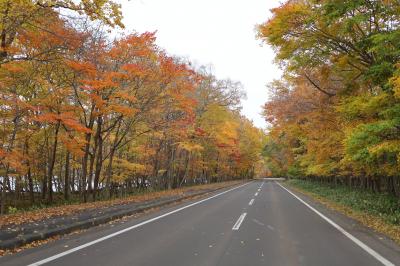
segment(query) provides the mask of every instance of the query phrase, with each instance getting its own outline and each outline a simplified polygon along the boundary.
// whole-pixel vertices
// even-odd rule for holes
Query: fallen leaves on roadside
[[[121,199],[109,200],[86,203],[66,205],[41,209],[13,214],[7,215],[0,217],[0,229],[8,225],[15,225],[47,219],[54,217],[65,216],[88,210],[89,209],[95,209],[106,208],[112,206],[145,201],[157,199],[170,196],[179,196],[189,192],[211,189],[216,189],[234,185],[242,181],[229,181],[231,182],[226,182],[194,186],[171,190],[152,192],[136,195]]]

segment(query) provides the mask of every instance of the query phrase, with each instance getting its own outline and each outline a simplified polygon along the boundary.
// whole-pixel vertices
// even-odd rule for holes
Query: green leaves
[[[285,75],[280,82],[273,83],[271,92],[272,96],[265,106],[265,116],[272,125],[270,132],[270,143],[266,155],[274,168],[293,176],[299,175],[320,176],[346,175],[389,176],[397,175],[400,167],[400,71],[396,69],[400,61],[400,7],[399,1],[329,0],[296,0],[288,1],[272,11],[272,18],[259,27],[259,37],[277,50],[276,60],[285,69]]]

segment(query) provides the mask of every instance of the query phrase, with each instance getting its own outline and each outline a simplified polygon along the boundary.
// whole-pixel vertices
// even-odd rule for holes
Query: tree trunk
[[[6,214],[5,213],[6,199],[7,197],[6,192],[7,190],[6,185],[9,181],[9,176],[8,178],[10,167],[9,163],[8,165],[7,163],[5,173],[3,177],[2,183],[1,198],[0,215]],[[20,108],[16,107],[16,114],[13,120],[14,126],[10,141],[10,144],[7,150],[7,152],[11,152],[14,146],[14,144],[19,125],[19,109]]]
[[[29,189],[29,193],[30,205],[33,205],[34,203],[34,191],[33,180],[31,174],[31,169],[29,165],[27,176]]]
[[[103,148],[103,140],[101,135],[102,125],[102,117],[99,117],[98,119],[97,132],[96,136],[97,138],[96,143],[97,141],[97,147],[98,153],[96,159],[95,174],[94,178],[93,195],[93,201],[97,200],[96,199],[96,193],[98,188],[101,171],[102,167],[103,159],[103,152],[102,154]]]
[[[70,168],[70,154],[68,150],[66,153],[65,168],[64,185],[64,198],[67,202],[69,200],[70,188],[70,173],[69,175]]]
[[[53,172],[56,158],[56,154],[58,142],[58,136],[60,125],[60,121],[58,121],[55,130],[54,137],[54,141],[53,146],[52,153],[50,157],[50,160],[48,168],[48,175],[47,179],[48,183],[47,188],[48,186],[48,203],[52,203],[53,199],[53,188],[52,190]]]

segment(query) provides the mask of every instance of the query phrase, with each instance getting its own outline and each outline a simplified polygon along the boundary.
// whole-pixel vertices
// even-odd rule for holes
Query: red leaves
[[[195,130],[196,135],[199,136],[205,136],[206,135],[206,131],[205,131],[201,128],[200,127],[196,127]]]

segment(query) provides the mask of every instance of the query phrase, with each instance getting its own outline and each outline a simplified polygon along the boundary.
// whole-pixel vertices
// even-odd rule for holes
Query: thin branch
[[[319,86],[305,73],[304,74],[305,78],[318,90],[328,96],[331,97],[335,96],[336,94],[329,92]]]

